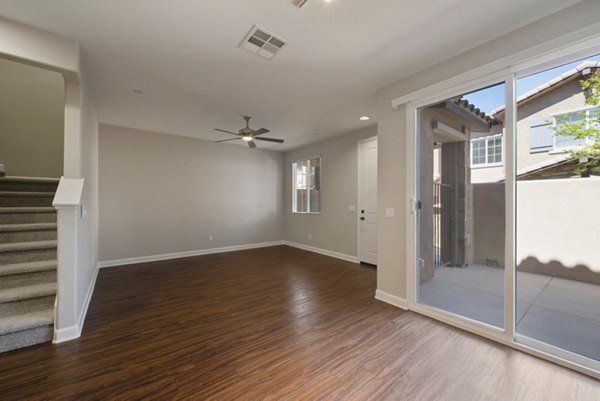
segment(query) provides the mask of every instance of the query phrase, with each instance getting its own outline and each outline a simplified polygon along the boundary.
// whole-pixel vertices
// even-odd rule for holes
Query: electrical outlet
[[[208,241],[211,242],[213,241],[213,236],[211,235],[208,236]]]
[[[312,234],[308,234],[308,239],[311,240],[312,240]]]

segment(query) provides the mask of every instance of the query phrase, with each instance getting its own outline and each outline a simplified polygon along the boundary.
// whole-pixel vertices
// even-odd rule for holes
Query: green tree
[[[585,97],[585,104],[592,107],[590,110],[574,113],[580,118],[573,118],[573,113],[556,117],[556,123],[554,126],[555,135],[569,137],[579,140],[588,139],[587,144],[578,149],[569,151],[570,160],[581,160],[575,171],[578,174],[600,174],[600,70],[597,70],[591,77],[581,81],[581,87]]]

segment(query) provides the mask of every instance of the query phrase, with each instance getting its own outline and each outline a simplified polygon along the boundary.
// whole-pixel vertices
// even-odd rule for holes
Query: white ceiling
[[[300,10],[289,0],[17,0],[0,0],[0,15],[74,39],[81,43],[85,66],[89,72],[100,122],[212,140],[227,139],[228,135],[212,132],[215,127],[236,131],[243,125],[242,115],[253,115],[252,128],[266,127],[273,131],[267,136],[285,138],[284,145],[259,143],[264,149],[287,150],[376,123],[375,92],[378,88],[573,4],[579,0],[395,0],[311,0]],[[271,62],[236,47],[254,23],[288,41],[288,45]],[[374,118],[365,124],[357,119],[365,113]],[[134,89],[143,90],[143,95],[133,93]]]

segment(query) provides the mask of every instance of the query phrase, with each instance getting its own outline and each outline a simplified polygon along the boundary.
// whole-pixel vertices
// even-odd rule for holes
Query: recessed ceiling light
[[[370,116],[364,115],[365,116],[361,116],[360,119],[359,117],[360,121],[366,121],[370,120]]]

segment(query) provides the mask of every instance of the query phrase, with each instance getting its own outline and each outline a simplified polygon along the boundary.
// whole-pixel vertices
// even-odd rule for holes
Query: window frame
[[[473,169],[491,167],[498,167],[503,165],[504,161],[504,141],[502,132],[497,134],[495,134],[477,138],[470,139],[470,167]],[[488,160],[489,153],[488,152],[488,142],[492,139],[500,139],[501,142],[500,147],[501,151],[500,156],[500,162],[496,162],[490,163]],[[484,150],[485,148],[485,163],[480,163],[474,164],[473,155],[474,146],[472,145],[476,142],[485,142]]]
[[[321,182],[322,160],[321,155],[317,155],[313,156],[296,159],[291,162],[292,172],[292,214],[305,215],[321,215],[321,198],[320,194],[321,188],[320,184],[319,186],[319,211],[310,211],[310,201],[311,191],[315,190],[308,185],[307,186],[307,211],[297,211],[296,180],[296,164],[306,162],[308,167],[307,182],[310,182],[310,171],[311,161],[318,159],[319,163],[319,185]]]

